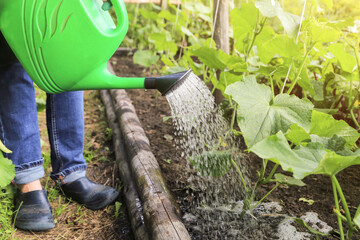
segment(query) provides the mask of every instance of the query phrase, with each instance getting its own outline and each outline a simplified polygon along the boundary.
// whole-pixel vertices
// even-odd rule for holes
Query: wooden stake
[[[215,21],[213,38],[215,42],[218,49],[220,49],[226,53],[229,54],[230,50],[229,39],[229,4],[228,0],[214,0],[213,20]],[[221,91],[217,89],[214,92],[215,101],[218,105],[224,98],[224,97]],[[219,79],[221,71],[217,71],[218,79]]]

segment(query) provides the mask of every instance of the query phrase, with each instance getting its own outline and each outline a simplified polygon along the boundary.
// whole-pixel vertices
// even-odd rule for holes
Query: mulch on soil
[[[186,167],[185,160],[180,158],[180,153],[176,151],[172,125],[171,120],[163,122],[163,117],[171,115],[169,106],[165,98],[158,95],[155,90],[126,90],[134,105],[143,127],[150,141],[153,152],[159,163],[170,190],[182,208],[186,208],[185,204],[191,204],[194,198],[187,194],[187,179],[185,178],[184,171],[189,171]],[[331,183],[328,177],[320,175],[307,176],[304,180],[307,186],[301,187],[294,187],[282,186],[275,190],[266,200],[279,202],[283,206],[286,213],[293,216],[299,217],[309,211],[318,213],[320,219],[326,222],[335,229],[338,229],[337,220],[333,210],[335,204],[333,198]],[[354,214],[360,202],[360,166],[356,166],[347,169],[338,174],[338,179],[342,187],[349,205],[350,211]],[[112,58],[112,63],[117,75],[130,77],[139,76],[149,76],[151,74],[138,65],[133,64],[132,58],[118,54],[117,56]],[[253,154],[248,154],[251,163],[249,167],[253,173],[260,169],[260,160]],[[258,200],[274,186],[270,184],[261,187],[256,195]],[[304,198],[309,202],[299,199]],[[329,237],[325,239],[337,239]],[[354,240],[358,237],[354,235]]]

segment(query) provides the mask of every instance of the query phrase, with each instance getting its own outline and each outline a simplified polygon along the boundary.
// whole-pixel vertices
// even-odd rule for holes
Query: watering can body
[[[122,78],[111,74],[107,69],[107,62],[121,43],[128,29],[128,21],[126,9],[122,0],[112,0],[118,24],[115,25],[109,13],[101,9],[103,2],[99,0],[0,0],[0,30],[15,54],[29,75],[40,88],[49,93],[57,93],[67,91],[94,89],[129,88],[144,88],[144,78]]]

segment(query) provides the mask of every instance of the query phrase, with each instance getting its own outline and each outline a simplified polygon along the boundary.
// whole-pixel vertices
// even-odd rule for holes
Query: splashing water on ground
[[[187,175],[188,181],[191,189],[195,189],[197,200],[192,202],[186,209],[181,209],[185,212],[183,219],[192,239],[270,239],[293,240],[312,239],[309,233],[299,232],[291,225],[292,221],[289,216],[283,214],[281,207],[278,203],[262,203],[253,210],[242,215],[243,202],[238,200],[244,199],[245,195],[240,178],[232,164],[232,158],[239,167],[248,184],[250,177],[247,167],[249,163],[241,152],[239,142],[233,135],[228,122],[223,116],[223,111],[216,108],[214,98],[204,82],[192,73],[188,77],[175,85],[166,95],[171,109],[177,142],[177,146],[182,152],[182,157],[188,159],[188,167],[198,171],[188,170]]]

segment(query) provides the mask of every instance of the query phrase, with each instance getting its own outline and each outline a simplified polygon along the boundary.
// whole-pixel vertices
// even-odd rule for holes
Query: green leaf
[[[271,49],[272,53],[271,59],[275,53],[283,57],[290,58],[295,57],[293,56],[298,56],[300,53],[298,46],[296,44],[294,39],[289,37],[285,35],[277,35],[277,36],[264,43],[263,42],[263,47],[269,49]]]
[[[159,56],[153,54],[151,51],[147,50],[139,50],[134,54],[133,59],[134,63],[137,64],[141,65],[145,67],[148,67],[155,64],[159,59]]]
[[[321,137],[325,137],[332,138],[335,134],[338,136],[343,137],[346,141],[348,147],[352,147],[360,136],[360,134],[355,129],[348,125],[345,121],[341,120],[336,120],[330,115],[316,111],[313,111],[312,116],[310,132],[308,133],[317,135]]]
[[[305,141],[310,140],[310,136],[304,129],[300,127],[296,124],[292,124],[289,129],[285,136],[286,136],[287,140],[288,140],[296,145],[300,145],[301,143]]]
[[[228,66],[218,57],[219,53],[219,52],[223,52],[220,50],[218,51],[215,49],[207,47],[201,47],[193,52],[193,54],[199,58],[204,64],[211,68],[213,68],[223,70]]]
[[[2,153],[0,153],[0,188],[2,188],[9,184],[13,179],[15,176],[15,167],[12,163],[12,161],[8,159],[3,157]]]
[[[283,174],[278,173],[274,175],[276,182],[283,184],[295,186],[305,186],[305,183],[298,179],[296,179],[290,176],[287,176]]]
[[[298,179],[301,179],[310,174],[321,174],[331,176],[335,175],[346,168],[355,165],[360,165],[360,152],[356,152],[350,156],[341,156],[332,151],[326,150],[321,143],[310,143],[306,146],[300,146],[294,149],[291,148],[282,132],[275,134],[265,139],[253,146],[250,150],[252,151],[262,158],[270,160],[281,165],[284,170],[287,171],[293,172],[293,176]]]
[[[40,98],[38,97],[36,98],[37,112],[43,112],[41,111],[45,110],[46,106],[46,102],[44,98],[40,97]]]
[[[356,212],[354,216],[353,222],[355,223],[358,228],[360,228],[360,205],[359,205]]]
[[[353,153],[350,149],[346,148],[346,140],[342,137],[340,137],[335,134],[334,136],[330,138],[324,137],[320,137],[316,135],[311,135],[311,141],[321,143],[325,148],[335,152],[340,155],[346,156],[353,155]]]
[[[255,2],[255,5],[265,17],[273,17],[277,16],[280,20],[284,28],[288,35],[293,36],[295,36],[298,30],[299,25],[300,21],[300,17],[284,11],[281,7],[278,1],[270,0],[259,0]]]
[[[286,12],[282,10],[283,11],[278,12],[278,14],[277,15],[281,22],[287,34],[293,37],[295,37],[297,34],[300,22],[300,17],[296,15]]]
[[[285,137],[281,131],[274,135],[270,136],[254,145],[250,150],[256,154],[260,157],[264,159],[268,159],[278,164],[280,164],[283,170],[293,172],[293,176],[297,179],[301,179],[315,170],[319,165],[319,163],[326,152],[321,144],[316,144],[310,143],[306,146],[300,146],[296,149],[291,149]]]
[[[329,26],[326,22],[319,22],[313,18],[310,18],[305,21],[304,22],[304,27],[310,35],[310,38],[311,36],[313,42],[320,42],[324,43],[337,41],[340,37],[341,31]]]
[[[330,45],[328,49],[338,60],[343,71],[350,72],[350,73],[354,71],[356,67],[356,61],[355,57],[350,54],[347,51],[346,53],[345,47],[343,43],[334,43]]]
[[[252,4],[247,4],[243,3],[242,5],[241,3],[241,8],[235,8],[231,11],[230,15],[231,17],[231,21],[233,28],[234,39],[237,41],[242,41],[245,33],[245,35],[249,33],[250,33],[255,29],[257,21],[257,8]]]
[[[291,96],[286,94],[279,94],[272,101],[272,94],[269,86],[257,84],[256,80],[254,76],[248,76],[243,81],[234,83],[227,87],[225,93],[232,96],[233,100],[238,103],[238,123],[242,132],[243,132],[246,144],[249,148],[263,139],[280,131],[286,132],[293,123],[297,123],[298,125],[306,130],[310,129],[311,114],[313,106],[309,101],[299,99],[295,96]]]
[[[355,154],[351,156],[343,156],[339,155],[334,152],[327,152],[323,157],[320,162],[318,167],[311,173],[314,174],[322,174],[326,175],[331,176],[335,175],[346,168],[355,165],[360,165],[360,153]]]
[[[220,177],[227,173],[230,168],[232,165],[232,156],[230,152],[228,151],[208,151],[210,152],[205,152],[200,155],[194,156],[189,158],[189,160],[195,169],[200,172],[201,175],[206,176]]]
[[[259,0],[255,2],[255,5],[259,10],[265,17],[273,17],[277,16],[277,11],[282,10],[281,6],[280,6],[279,2],[275,1],[267,0]]]
[[[242,74],[236,74],[232,72],[226,71],[222,71],[224,72],[221,72],[219,80],[217,84],[216,83],[216,88],[220,90],[220,91],[224,93],[226,88],[233,83],[237,82],[242,80]]]
[[[161,33],[153,33],[149,35],[149,40],[155,44],[157,50],[160,51],[168,51],[174,55],[175,55],[177,51],[177,47],[176,43],[174,43],[171,36],[169,32],[165,31]]]
[[[172,14],[167,10],[163,10],[157,15],[161,18],[163,18],[171,22],[175,22],[176,20],[176,15]]]

